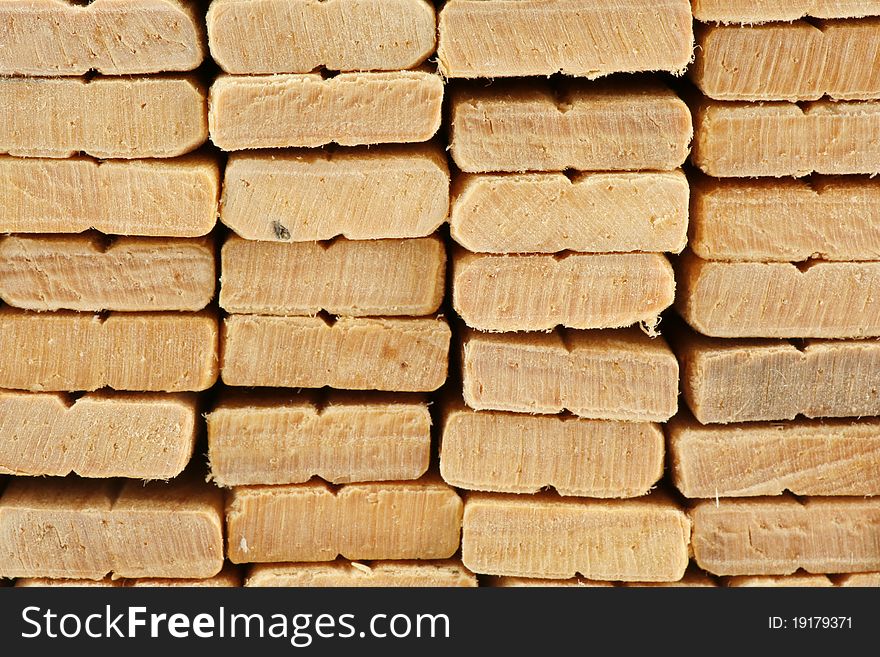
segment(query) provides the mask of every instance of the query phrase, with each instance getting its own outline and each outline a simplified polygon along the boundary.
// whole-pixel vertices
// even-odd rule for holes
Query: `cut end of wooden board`
[[[356,240],[426,237],[446,221],[449,205],[449,172],[445,154],[439,144],[426,144],[366,148],[281,151],[277,153],[234,154],[230,156],[225,172],[221,221],[243,238],[250,240],[293,242],[328,240],[338,236]]]
[[[579,77],[596,78],[618,72],[666,71],[681,74],[691,60],[693,47],[691,9],[687,0],[640,1],[623,3],[605,0],[586,3],[576,0],[557,0],[551,3],[535,0],[512,2],[492,0],[452,0],[445,3],[439,15],[439,38],[438,61],[444,76],[462,78],[526,76],[547,76],[558,73]]]
[[[827,19],[842,18],[855,18],[880,15],[880,1],[876,0],[762,0],[758,3],[753,0],[691,0],[694,17],[699,21],[728,23],[751,24],[778,21],[792,21],[806,17]]]
[[[342,0],[257,0],[245,3],[234,0],[213,0],[207,13],[207,27],[212,57],[227,73],[242,74],[305,73],[321,69],[336,71],[369,71],[408,69],[420,65],[433,53],[436,39],[436,17],[433,5],[425,0],[361,0],[357,2]]]
[[[258,564],[251,567],[245,585],[249,587],[334,587],[345,588],[368,587],[477,587],[477,578],[457,560],[413,561],[380,561],[362,562],[338,560],[325,563]]]

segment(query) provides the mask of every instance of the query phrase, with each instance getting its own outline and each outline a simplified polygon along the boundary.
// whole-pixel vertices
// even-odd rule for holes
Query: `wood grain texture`
[[[449,172],[445,154],[437,143],[414,145],[388,145],[377,148],[366,148],[280,151],[276,153],[238,153],[230,155],[225,172],[221,221],[245,239],[267,241],[319,241],[341,236],[356,240],[426,237],[445,222],[449,206]]]
[[[452,158],[461,170],[469,173],[579,170],[584,171],[675,170],[685,161],[692,132],[690,114],[686,105],[669,89],[657,83],[634,83],[625,85],[609,82],[588,83],[564,80],[555,88],[544,82],[530,82],[525,85],[502,83],[491,85],[462,85],[452,89],[449,125]]]
[[[198,408],[195,395],[185,394],[168,395],[113,393],[90,393],[74,400],[60,394],[19,392],[0,390],[0,472],[21,476],[63,476],[73,473],[83,477],[122,477],[138,479],[167,479],[179,475],[191,459],[196,444]]]
[[[489,576],[484,578],[486,586],[495,587],[531,588],[560,587],[571,587],[606,588],[615,586],[614,582],[597,581],[589,580],[581,577],[577,577],[568,579],[550,579],[504,576]]]
[[[197,313],[113,313],[106,317],[85,313],[64,312],[36,313],[4,307],[0,310],[0,388],[40,391],[88,391],[108,387],[118,390],[173,392],[198,391],[210,388],[217,379],[218,369],[217,345],[218,331],[216,314],[209,311]]]
[[[475,573],[553,579],[565,579],[580,575],[588,579],[614,581],[675,581],[682,577],[688,564],[690,525],[687,515],[668,499],[658,495],[638,500],[564,500],[550,495],[526,496],[471,493],[466,498],[462,535],[462,562]]]
[[[792,21],[805,17],[832,19],[837,18],[854,18],[880,15],[880,2],[876,0],[691,0],[694,16],[698,21],[749,24],[777,21]]]
[[[460,400],[450,399],[444,406],[441,428],[440,471],[445,481],[456,488],[505,493],[534,493],[551,486],[561,495],[601,498],[637,497],[648,493],[664,473],[664,437],[659,425],[642,422],[625,422],[579,419],[574,417],[538,416],[497,412],[481,412],[468,409]]]
[[[680,252],[685,246],[687,235],[689,190],[687,179],[681,171],[620,173],[461,174],[454,179],[450,227],[452,238],[469,251],[488,253],[555,253],[565,251],[600,253],[641,251],[646,252]]]
[[[797,573],[792,575],[769,576],[739,576],[727,578],[725,582],[726,586],[733,587],[792,588],[827,588],[835,586],[828,575]]]
[[[205,90],[194,76],[165,76],[161,77],[100,77],[90,80],[83,78],[40,78],[0,77],[0,152],[15,156],[64,158],[83,153],[99,158],[169,158],[187,153],[202,145],[208,136]]]
[[[30,0],[26,2],[3,0],[0,4],[0,23],[5,26],[4,46],[0,54],[0,75],[52,76],[81,75],[94,71],[105,74],[124,75],[194,70],[202,63],[206,50],[203,20],[197,4],[186,0],[98,0],[85,4],[63,0]]]
[[[264,148],[313,147],[334,143],[345,146],[391,143],[425,142],[440,128],[444,85],[440,76],[424,71],[399,71],[372,73],[344,73],[328,78],[315,74],[289,74],[270,76],[236,76],[220,75],[211,86],[209,118],[211,141],[223,151]]]
[[[850,338],[877,337],[880,332],[880,262],[834,262],[812,261],[800,267],[791,263],[725,262],[703,260],[687,251],[676,263],[676,277],[680,290],[675,303],[678,312],[692,327],[704,335],[733,338],[765,337],[794,338]]]
[[[831,340],[808,340],[800,347],[783,340],[735,340],[707,338],[693,333],[676,340],[675,350],[681,364],[683,396],[697,420],[704,424],[755,421],[793,420],[798,414],[809,418],[832,417],[859,417],[880,415],[880,340],[835,341]]]
[[[692,509],[693,531],[692,543],[696,562],[704,569],[716,575],[789,575],[800,569],[817,574],[871,571],[880,569],[880,500],[869,498],[807,498],[803,503],[792,497],[702,501]]]
[[[382,390],[406,392],[427,392],[439,388],[446,380],[451,333],[448,324],[441,318],[394,319],[340,318],[332,323],[322,317],[280,317],[249,315],[231,315],[224,321],[222,341],[222,379],[230,386],[254,386],[319,388],[324,386],[353,390]]]
[[[214,243],[209,238],[187,239],[121,237],[114,240],[87,235],[58,236],[8,236],[0,239],[0,299],[14,307],[41,311],[66,309],[84,311],[196,311],[204,308],[213,300],[216,283]]]
[[[182,477],[170,484],[133,481],[125,483],[88,481],[68,478],[43,480],[28,478],[14,478],[0,497],[0,550],[4,555],[0,568],[0,575],[10,577],[42,577],[99,580],[108,575],[126,578],[208,578],[220,573],[223,563],[222,492],[193,477]]]
[[[691,161],[708,175],[716,177],[767,177],[802,176],[812,173],[833,174],[877,174],[880,170],[880,102],[839,102],[824,100],[796,104],[784,102],[751,103],[703,100],[696,102],[694,113],[694,138]]]
[[[452,254],[452,305],[468,327],[491,332],[548,330],[560,326],[579,329],[620,328],[642,322],[652,327],[657,324],[660,313],[672,304],[675,297],[675,279],[672,266],[664,255],[639,253],[619,254],[500,255],[471,253],[457,248]]]
[[[433,5],[425,0],[258,0],[246,2],[238,0],[214,0],[207,11],[207,26],[212,56],[225,72],[239,74],[306,73],[322,68],[337,71],[399,70],[418,66],[432,54],[435,47],[436,17]]]
[[[799,495],[869,496],[880,495],[880,420],[869,418],[854,420],[798,420],[781,423],[749,423],[721,426],[703,426],[686,414],[680,414],[667,425],[670,470],[675,485],[684,496],[690,498],[741,497],[781,494],[786,491]]]
[[[172,578],[158,578],[118,579],[105,578],[98,580],[68,579],[34,578],[20,578],[15,581],[15,587],[114,587],[118,588],[145,587],[202,587],[219,588],[238,587],[242,586],[242,577],[236,568],[227,565],[214,577],[188,579]]]
[[[293,394],[250,393],[230,395],[221,399],[207,415],[208,451],[212,481],[223,487],[261,484],[304,483],[315,475],[335,484],[363,481],[409,480],[420,478],[428,468],[431,452],[431,418],[426,399],[420,397],[334,393],[325,398],[305,393]]]
[[[842,261],[880,260],[880,180],[866,177],[836,177],[816,176],[807,180],[754,180],[714,179],[701,176],[691,178],[690,248],[699,257],[709,260],[774,261],[794,262],[814,259]]]
[[[217,220],[220,191],[220,169],[216,158],[199,154],[164,160],[97,160],[80,157],[61,159],[0,157],[0,233],[76,233],[94,229],[106,234],[141,236],[194,237],[206,235],[212,230]]]
[[[325,563],[257,564],[251,567],[245,585],[249,587],[335,587],[344,588],[367,587],[477,587],[477,578],[457,560],[419,561],[375,561],[367,563],[339,560]]]
[[[447,559],[458,550],[463,503],[453,489],[433,477],[414,482],[390,482],[349,484],[334,491],[325,483],[317,481],[299,485],[246,487],[233,489],[227,500],[228,558],[234,563],[295,561],[333,561],[339,556],[353,560],[394,559]]]
[[[566,410],[580,417],[612,420],[664,422],[676,413],[678,390],[678,362],[663,338],[651,339],[637,329],[593,331],[555,331],[549,334],[495,335],[465,331],[462,337],[462,369],[464,402],[472,409],[553,414]]]
[[[222,282],[218,304],[228,312],[270,315],[315,315],[322,311],[342,316],[421,316],[435,313],[439,308],[445,292],[446,254],[443,241],[438,236],[416,239],[392,240],[348,240],[340,238],[328,243],[311,242],[277,243],[244,240],[231,235],[223,246],[221,254]]]
[[[880,587],[880,572],[874,572],[870,573],[858,573],[842,575],[836,578],[836,584],[841,587]]]
[[[589,2],[578,0],[559,0],[552,2],[537,0],[451,0],[445,3],[439,15],[439,37],[438,62],[445,77],[471,77],[548,76],[556,73],[595,78],[618,72],[657,71],[682,72],[691,60],[693,45],[691,10],[687,0],[636,1],[604,0]]]

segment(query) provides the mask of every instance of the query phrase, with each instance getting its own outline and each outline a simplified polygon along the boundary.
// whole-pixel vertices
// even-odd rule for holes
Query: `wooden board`
[[[20,578],[15,581],[15,587],[114,587],[118,588],[125,587],[209,587],[213,588],[242,586],[242,577],[236,568],[226,565],[222,571],[213,577],[189,579],[161,578],[118,579],[105,578],[98,580],[38,578]]]
[[[616,173],[461,174],[454,180],[450,227],[452,238],[469,251],[489,253],[553,253],[567,251],[604,253],[613,252],[681,252],[687,239],[689,187],[687,179],[681,171]]]
[[[417,479],[427,471],[431,453],[431,418],[426,399],[420,397],[334,393],[325,398],[313,394],[241,393],[222,398],[207,415],[208,449],[212,481],[224,487],[245,485],[303,483],[316,476],[336,484],[360,481],[400,480]]]
[[[675,297],[674,270],[664,255],[636,253],[624,254],[499,255],[471,253],[457,248],[452,254],[452,305],[468,327],[492,332],[549,330],[559,326],[582,329],[626,327],[641,322],[652,327],[657,324],[660,313],[672,304]]]
[[[638,500],[616,500],[562,499],[550,495],[526,496],[471,493],[466,498],[462,535],[462,562],[475,573],[554,579],[564,579],[579,575],[588,579],[615,581],[675,581],[682,577],[688,564],[689,521],[686,514],[667,498],[657,495]]]
[[[558,0],[550,3],[540,0],[451,0],[445,3],[439,17],[439,37],[438,60],[442,73],[448,77],[466,77],[548,76],[556,73],[593,78],[618,72],[657,71],[683,72],[692,58],[693,40],[691,10],[687,0],[635,1],[603,0],[585,3],[581,0]]]
[[[436,21],[434,6],[425,0],[277,0],[257,0],[245,3],[235,0],[214,0],[207,11],[207,25],[212,57],[226,72],[238,74],[281,73],[307,73],[321,68],[337,71],[396,70],[417,67],[434,52]]]
[[[615,586],[613,582],[608,582],[588,580],[580,577],[565,579],[549,579],[503,576],[490,576],[484,578],[487,586],[494,587],[536,588],[553,587],[602,587],[602,588]]]
[[[728,23],[760,23],[774,21],[792,21],[803,17],[826,18],[854,18],[866,16],[880,15],[880,1],[876,0],[757,0],[691,0],[694,16],[697,20]]]
[[[812,261],[800,266],[791,263],[729,262],[707,261],[687,252],[677,261],[676,277],[680,290],[676,298],[676,310],[695,329],[704,335],[733,338],[763,337],[796,338],[853,338],[880,336],[880,262],[834,262]]]
[[[446,219],[449,206],[449,172],[445,154],[437,143],[345,149],[296,150],[273,153],[239,153],[230,155],[225,172],[221,221],[245,239],[269,241],[309,241],[328,240],[338,236],[356,240],[424,237],[434,232]]]
[[[836,585],[843,587],[880,587],[880,572],[875,572],[871,573],[858,573],[839,576],[836,580]]]
[[[719,423],[792,420],[799,414],[808,418],[829,417],[859,417],[880,415],[880,340],[835,341],[831,340],[808,340],[800,347],[787,341],[712,339],[689,333],[676,342],[675,349],[681,363],[683,396],[697,420],[703,423]]]
[[[880,96],[880,68],[874,65],[880,56],[880,19],[870,19],[834,21],[815,24],[805,21],[752,26],[708,26],[697,30],[696,60],[688,75],[704,94],[716,100],[744,100],[748,101],[781,100],[795,101],[816,100],[826,96],[841,100],[876,99]]]
[[[326,386],[352,390],[382,390],[406,392],[427,392],[439,388],[446,380],[451,331],[443,318],[393,319],[353,318],[341,317],[334,322],[322,317],[279,317],[252,315],[231,315],[224,322],[222,342],[222,378],[226,385],[318,388]]]
[[[334,143],[347,146],[389,143],[425,142],[440,128],[444,84],[440,76],[424,71],[400,71],[373,73],[342,73],[328,79],[319,74],[286,74],[271,77],[220,75],[211,86],[209,119],[211,139],[216,146],[225,151],[262,148],[313,147]]]
[[[755,180],[711,179],[704,176],[691,177],[690,248],[701,258],[713,260],[768,261],[803,261],[811,258],[839,261],[880,260],[880,179],[860,177],[837,177],[815,176],[810,179]]]
[[[349,559],[443,559],[451,557],[458,549],[463,504],[454,489],[431,477],[414,482],[390,482],[349,484],[336,490],[317,480],[306,484],[283,486],[266,486],[235,488],[227,498],[228,557],[234,563],[296,561],[333,561],[339,556]]]
[[[669,89],[657,83],[640,83],[584,82],[564,80],[555,88],[546,82],[534,81],[521,85],[507,83],[462,85],[451,91],[450,132],[451,155],[460,169],[468,173],[579,170],[584,171],[675,170],[685,162],[692,133],[690,114],[686,105]]]
[[[0,576],[100,579],[111,573],[114,577],[207,578],[218,574],[223,566],[222,492],[193,476],[178,478],[172,484],[131,481],[125,483],[88,481],[73,478],[51,479],[13,478],[0,498],[0,550],[4,555],[0,568]]]
[[[0,152],[15,156],[64,158],[83,153],[99,158],[166,158],[188,153],[203,144],[208,136],[205,90],[194,76],[165,76],[159,77],[53,78],[0,77]]]
[[[216,158],[199,154],[164,160],[97,160],[81,157],[58,159],[0,157],[0,233],[78,233],[92,228],[107,234],[140,236],[193,237],[207,235],[216,223],[220,190],[220,169]]]
[[[751,423],[722,426],[703,426],[683,413],[671,421],[667,428],[670,467],[674,483],[684,496],[692,498],[739,497],[782,494],[786,490],[798,495],[842,495],[861,496],[880,495],[880,420],[871,418],[855,420],[798,420],[782,423]]]
[[[433,561],[377,561],[366,563],[339,560],[325,563],[257,564],[251,567],[245,585],[249,587],[339,587],[343,588],[366,587],[477,587],[477,579],[457,560]]]
[[[90,393],[75,399],[56,393],[32,393],[0,390],[0,472],[17,475],[62,476],[72,473],[85,477],[122,477],[140,479],[167,479],[179,475],[190,461],[196,444],[198,409],[196,395],[184,394],[169,395],[113,393]]]
[[[696,562],[704,569],[716,575],[788,575],[800,569],[819,574],[871,571],[880,569],[880,500],[869,498],[808,498],[803,503],[792,497],[737,500],[704,501],[696,505],[691,512],[693,523],[692,543]]]
[[[558,413],[564,410],[585,418],[634,421],[664,422],[676,413],[678,390],[678,362],[663,338],[651,339],[637,329],[593,331],[555,331],[549,334],[495,335],[465,331],[462,340],[462,370],[464,399],[468,406],[477,410],[495,410],[529,413]]]
[[[0,239],[0,299],[14,307],[40,311],[66,309],[85,311],[196,311],[204,308],[213,300],[216,283],[214,243],[209,238],[187,239],[121,237],[109,239],[92,235],[58,236],[8,236]]]
[[[107,387],[122,390],[172,392],[198,391],[210,388],[216,380],[218,371],[217,354],[218,330],[216,314],[211,311],[196,313],[113,313],[106,317],[85,313],[64,312],[37,313],[0,307],[0,351],[4,356],[0,361],[0,388],[40,391],[87,391]]]
[[[880,102],[839,102],[824,100],[799,104],[783,102],[744,103],[701,100],[696,103],[694,111],[694,138],[691,161],[708,175],[717,177],[802,176],[812,173],[833,174],[880,174]]]
[[[643,422],[625,422],[579,419],[574,417],[538,416],[496,412],[479,412],[466,408],[460,400],[450,399],[444,406],[441,429],[440,470],[445,481],[458,488],[505,493],[535,493],[546,487],[553,487],[560,495],[605,498],[637,497],[648,493],[664,473],[664,437],[659,425]]]
[[[813,574],[797,573],[792,575],[770,576],[739,576],[727,578],[725,582],[725,586],[734,587],[791,588],[822,588],[833,587],[834,583],[824,574]]]
[[[244,240],[231,235],[223,245],[221,257],[222,281],[218,304],[229,313],[251,313],[269,315],[315,315],[322,311],[343,316],[421,316],[435,313],[439,308],[445,292],[446,255],[444,242],[437,236],[417,239],[356,241],[339,238],[331,242],[270,243]]]
[[[62,0],[30,0],[26,3],[13,0],[3,0],[0,4],[0,23],[5,26],[4,46],[0,55],[0,75],[50,76],[81,75],[94,71],[106,74],[124,75],[193,70],[202,63],[206,49],[203,21],[197,4],[186,0],[95,0],[87,4]]]

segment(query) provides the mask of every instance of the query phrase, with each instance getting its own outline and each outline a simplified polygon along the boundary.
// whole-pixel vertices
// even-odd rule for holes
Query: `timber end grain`
[[[876,0],[763,0],[759,2],[752,0],[691,0],[694,17],[699,21],[746,24],[761,23],[775,21],[791,21],[806,17],[826,19],[841,18],[853,18],[880,15],[880,1]]]
[[[246,587],[337,587],[344,588],[367,587],[474,587],[478,585],[476,577],[457,560],[385,561],[375,561],[366,563],[339,560],[325,563],[299,563],[257,564],[251,567],[245,583]]]

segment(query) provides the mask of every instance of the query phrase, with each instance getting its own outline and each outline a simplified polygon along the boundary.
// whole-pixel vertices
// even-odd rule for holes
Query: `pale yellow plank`
[[[477,587],[477,578],[457,560],[433,561],[375,561],[366,563],[338,560],[332,562],[320,563],[257,564],[251,567],[245,585],[249,587],[337,587],[341,588],[378,587]]]

